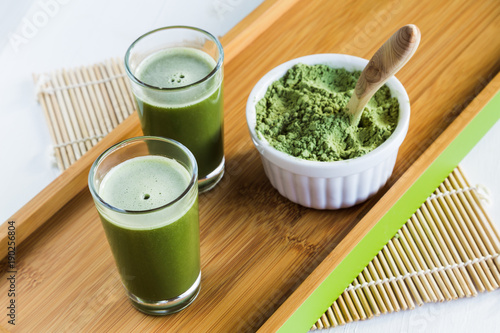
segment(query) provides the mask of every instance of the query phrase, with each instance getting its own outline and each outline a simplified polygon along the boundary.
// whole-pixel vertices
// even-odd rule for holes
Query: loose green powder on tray
[[[391,97],[389,88],[385,85],[371,98],[364,110],[358,126],[350,126],[350,117],[346,114],[345,109],[361,72],[360,71],[350,72],[342,68],[335,69],[325,65],[314,65],[296,64],[282,78],[271,85],[264,96],[256,105],[256,131],[261,135],[276,149],[293,156],[314,161],[337,161],[359,157],[373,150],[385,141],[394,131],[398,120],[399,104],[396,98]]]

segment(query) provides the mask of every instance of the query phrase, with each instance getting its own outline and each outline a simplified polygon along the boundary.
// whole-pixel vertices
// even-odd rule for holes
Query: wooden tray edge
[[[225,59],[225,63],[230,61],[246,48],[258,37],[263,33],[276,21],[285,13],[296,4],[300,0],[266,0],[235,26],[225,35],[221,38],[221,42],[224,47]]]
[[[360,221],[349,234],[352,237],[345,238],[318,266],[281,306],[269,318],[259,330],[259,332],[288,332],[307,331],[382,248],[394,235],[408,219],[486,133],[500,118],[500,113],[493,110],[500,110],[500,74],[497,74],[449,126],[445,130],[420,156]]]

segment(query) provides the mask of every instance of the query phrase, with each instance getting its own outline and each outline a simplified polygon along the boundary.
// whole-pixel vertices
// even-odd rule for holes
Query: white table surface
[[[144,0],[140,2],[129,0],[111,0],[105,1],[89,0],[0,1],[0,142],[0,222],[7,219],[59,175],[53,159],[49,132],[40,106],[35,99],[32,73],[41,73],[60,68],[92,64],[111,57],[123,55],[131,42],[141,34],[158,27],[170,25],[192,25],[208,30],[218,37],[223,35],[262,2],[262,0],[163,0]],[[500,332],[500,291],[481,294],[477,297],[436,304],[427,304],[417,309],[388,315],[331,329],[331,332],[445,332]],[[461,163],[471,183],[484,185],[490,190],[490,202],[486,207],[496,225],[500,228],[500,204],[494,202],[500,195],[500,147],[500,123],[497,123]],[[22,329],[22,317],[18,324]]]

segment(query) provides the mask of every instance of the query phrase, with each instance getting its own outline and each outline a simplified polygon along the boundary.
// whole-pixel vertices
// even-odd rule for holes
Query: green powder
[[[310,65],[298,64],[289,70],[282,78],[271,85],[263,98],[256,104],[256,131],[266,139],[275,149],[300,158],[316,161],[335,161],[349,159],[361,156],[371,151],[380,145],[393,133],[398,120],[399,104],[396,98],[391,97],[389,88],[385,85],[371,98],[364,110],[358,126],[350,126],[350,117],[346,114],[345,109],[361,72],[350,72],[342,68],[335,69],[325,65]]]

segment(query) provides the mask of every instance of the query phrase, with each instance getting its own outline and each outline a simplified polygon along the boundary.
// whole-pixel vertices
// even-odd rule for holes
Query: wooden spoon
[[[364,108],[370,99],[381,86],[392,76],[401,69],[412,56],[416,50],[419,44],[421,36],[419,29],[415,25],[411,24],[403,27],[397,31],[378,49],[360,75],[353,94],[347,106],[347,113],[351,115],[351,125],[357,126]]]

